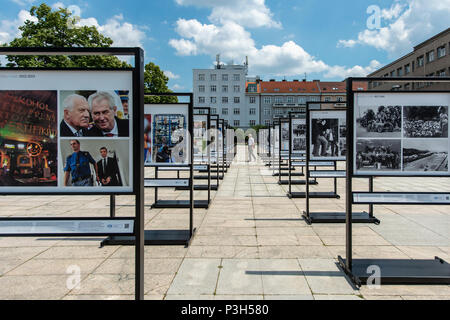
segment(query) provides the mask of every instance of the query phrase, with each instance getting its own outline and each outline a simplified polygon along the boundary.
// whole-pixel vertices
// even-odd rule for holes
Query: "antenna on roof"
[[[216,57],[216,68],[219,69],[221,68],[220,63],[220,54],[217,54]]]
[[[307,73],[305,71],[304,76],[305,74],[304,81],[308,80],[307,79]]]

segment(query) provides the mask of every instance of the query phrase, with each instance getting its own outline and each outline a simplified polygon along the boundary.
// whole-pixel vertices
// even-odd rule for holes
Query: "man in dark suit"
[[[89,110],[89,106],[86,98],[80,95],[76,94],[72,94],[65,98],[63,102],[64,112],[64,117],[60,124],[60,136],[65,137],[78,137],[87,135],[90,118]]]
[[[115,116],[117,109],[114,98],[109,92],[100,91],[88,97],[88,101],[90,108],[92,117],[95,125],[88,132],[87,136],[113,137],[129,137],[129,123],[127,119],[120,119]]]
[[[101,160],[97,162],[99,178],[102,186],[122,186],[118,164],[116,159],[111,157],[107,157],[107,147],[101,147],[100,151],[102,158]]]

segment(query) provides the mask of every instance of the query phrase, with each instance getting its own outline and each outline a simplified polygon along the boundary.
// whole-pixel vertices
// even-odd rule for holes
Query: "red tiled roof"
[[[319,88],[317,82],[309,81],[304,82],[302,81],[262,81],[260,83],[261,89],[261,93],[319,93]],[[277,91],[274,89],[278,89]]]

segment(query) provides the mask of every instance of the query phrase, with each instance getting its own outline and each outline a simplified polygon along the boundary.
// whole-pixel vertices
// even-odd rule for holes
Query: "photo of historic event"
[[[293,138],[292,143],[292,152],[297,152],[301,151],[306,150],[306,123],[304,119],[293,119],[292,122],[292,134]]]
[[[57,91],[51,90],[1,90],[0,95],[0,186],[57,186],[57,179]]]
[[[405,139],[403,142],[403,171],[429,171],[442,172],[440,171],[448,172],[448,139]]]
[[[340,156],[344,156],[345,157],[347,153],[346,138],[341,138],[343,137],[339,138],[339,148]]]
[[[312,157],[335,157],[339,156],[339,119],[321,119],[315,118],[311,120],[312,128],[312,139],[311,143],[312,149]]]
[[[376,107],[360,106],[357,111],[356,118],[356,134],[357,138],[401,138],[401,106],[380,106]]]
[[[106,138],[121,137],[129,137],[130,132],[129,127],[129,91],[119,90],[102,91],[66,90],[60,91],[60,119],[59,128],[61,137],[102,137]]]
[[[380,140],[376,139],[358,139],[356,145],[356,169],[362,171],[401,171],[401,140],[399,139]]]
[[[448,106],[405,106],[403,110],[403,123],[404,137],[409,138],[439,138],[448,137]]]
[[[195,156],[200,157],[205,157],[207,158],[207,122],[207,116],[201,115],[194,115],[194,142],[193,151]]]
[[[289,124],[288,122],[285,122],[281,123],[281,150],[288,150],[289,148],[289,140],[290,142],[289,134]]]
[[[187,157],[187,147],[186,143],[187,134],[186,119],[183,114],[157,114],[153,116],[153,123],[152,127],[153,133],[153,141],[152,148],[153,152],[152,157],[152,162],[165,163],[186,163]]]

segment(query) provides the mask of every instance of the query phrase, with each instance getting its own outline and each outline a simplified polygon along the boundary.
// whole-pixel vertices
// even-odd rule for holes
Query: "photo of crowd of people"
[[[311,143],[312,149],[311,151],[314,158],[322,157],[326,158],[339,156],[339,119],[335,119],[313,118],[311,121]]]
[[[356,122],[356,127],[357,137],[364,138],[401,138],[401,124],[402,120],[401,113],[401,106],[385,106],[371,107],[365,106],[363,107],[359,107],[357,111]]]
[[[66,160],[64,165],[61,184],[66,187],[118,187],[129,186],[129,140],[94,139],[64,138],[60,142],[61,157]]]
[[[281,150],[286,151],[288,151],[289,147],[290,140],[289,127],[289,123],[287,122],[282,122],[281,125]]]
[[[401,139],[395,139],[386,140],[382,139],[359,139],[356,143],[356,151],[355,155],[356,159],[356,169],[363,171],[401,171]]]
[[[152,140],[152,162],[165,163],[175,163],[182,164],[187,162],[187,142],[186,138],[187,136],[186,117],[182,114],[153,114],[152,131],[153,131]]]
[[[442,106],[405,106],[403,110],[403,122],[404,138],[448,138],[448,107]]]
[[[448,172],[448,153],[449,149],[448,140],[444,139],[405,139],[403,142],[403,163],[404,171],[429,171]]]
[[[14,187],[29,186],[40,187],[57,186],[58,167],[57,152],[57,141],[58,137],[57,122],[57,91],[53,90],[0,90],[0,186],[9,186]]]
[[[195,157],[203,160],[207,159],[207,115],[194,115],[194,143],[193,150]]]
[[[297,152],[306,150],[306,120],[304,119],[292,119],[292,153],[296,153]]]

